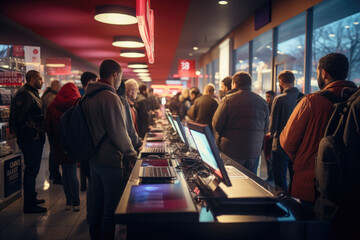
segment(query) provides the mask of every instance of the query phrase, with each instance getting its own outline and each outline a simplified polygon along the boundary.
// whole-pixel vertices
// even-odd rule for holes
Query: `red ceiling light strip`
[[[136,3],[136,16],[138,20],[138,26],[140,34],[141,37],[145,45],[145,47],[147,54],[149,63],[152,64],[154,63],[154,12],[150,7],[150,0],[137,0]]]

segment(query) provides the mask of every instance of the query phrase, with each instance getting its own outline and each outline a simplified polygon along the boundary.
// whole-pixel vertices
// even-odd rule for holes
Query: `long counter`
[[[301,239],[316,236],[324,237],[328,231],[328,222],[307,221],[305,212],[295,200],[285,194],[278,194],[272,186],[226,156],[222,154],[222,158],[226,164],[235,167],[246,176],[246,185],[233,181],[233,188],[243,192],[242,197],[232,199],[226,196],[226,188],[220,185],[211,187],[206,180],[212,176],[196,173],[202,171],[203,167],[198,159],[191,159],[181,143],[174,140],[174,135],[165,128],[163,132],[166,149],[166,154],[158,156],[154,155],[143,157],[140,153],[124,191],[115,213],[115,220],[117,224],[127,224],[127,239],[241,239]],[[176,169],[176,177],[170,180],[145,180],[139,176],[142,166],[149,161],[157,161],[157,159],[168,159],[170,165]],[[257,192],[259,197],[254,197],[253,193]],[[267,196],[262,197],[262,193]],[[193,152],[190,156],[194,156]]]

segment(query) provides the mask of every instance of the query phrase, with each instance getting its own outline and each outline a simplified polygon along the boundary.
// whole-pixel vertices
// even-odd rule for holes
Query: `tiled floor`
[[[0,240],[14,240],[18,239],[35,240],[51,239],[52,240],[59,239],[75,240],[90,239],[88,225],[86,222],[86,192],[80,192],[81,209],[79,212],[65,211],[65,197],[62,185],[55,185],[49,182],[48,178],[49,174],[48,167],[48,146],[46,143],[44,150],[43,157],[39,174],[37,178],[36,189],[38,195],[38,199],[45,199],[46,203],[42,205],[48,209],[46,213],[42,214],[23,214],[22,209],[23,201],[21,197],[8,206],[0,211]],[[117,230],[116,239],[124,239],[126,230],[121,226],[117,226]]]
[[[30,240],[49,239],[54,240],[59,239],[75,240],[90,239],[88,231],[88,225],[86,222],[86,192],[80,192],[81,208],[79,212],[65,211],[65,196],[61,185],[55,185],[50,182],[48,178],[49,174],[48,167],[48,152],[49,146],[45,144],[42,162],[36,185],[39,199],[46,199],[44,206],[49,210],[44,214],[23,214],[22,210],[23,200],[20,198],[2,210],[0,210],[0,240],[5,239],[13,240],[18,239]],[[116,229],[116,239],[126,239],[126,227],[118,225]],[[258,175],[263,179],[267,178],[265,161],[261,160],[258,171]]]

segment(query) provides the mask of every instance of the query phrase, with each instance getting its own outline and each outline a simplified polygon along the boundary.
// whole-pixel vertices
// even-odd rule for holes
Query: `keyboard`
[[[234,167],[232,166],[225,166],[225,168],[229,176],[229,177],[234,178],[248,178],[247,176]]]
[[[172,167],[162,167],[147,166],[149,167],[144,167],[140,168],[140,172],[139,176],[143,178],[176,178],[176,173],[174,168]]]
[[[163,141],[163,137],[147,137],[146,140],[148,142],[154,142]]]
[[[144,147],[141,152],[144,153],[165,153],[165,148],[159,147]]]

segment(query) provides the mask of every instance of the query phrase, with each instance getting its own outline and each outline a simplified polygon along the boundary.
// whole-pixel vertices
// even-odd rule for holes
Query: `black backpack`
[[[88,122],[84,113],[82,106],[84,99],[95,96],[98,93],[102,91],[108,89],[99,89],[94,92],[90,94],[86,94],[75,103],[75,105],[68,109],[62,116],[60,120],[58,128],[59,134],[59,141],[65,153],[72,161],[76,162],[80,162],[89,159],[89,157],[97,153],[99,148],[107,136],[106,132],[97,144],[94,143],[93,139],[88,126]]]
[[[320,91],[319,93],[335,103],[335,109],[327,125],[325,133],[319,144],[315,165],[315,178],[318,197],[317,195],[314,211],[317,219],[327,219],[325,220],[344,219],[347,215],[355,214],[354,210],[359,211],[358,203],[360,184],[360,173],[359,169],[360,163],[360,91],[359,89],[354,93],[345,101],[343,101],[330,92]]]

